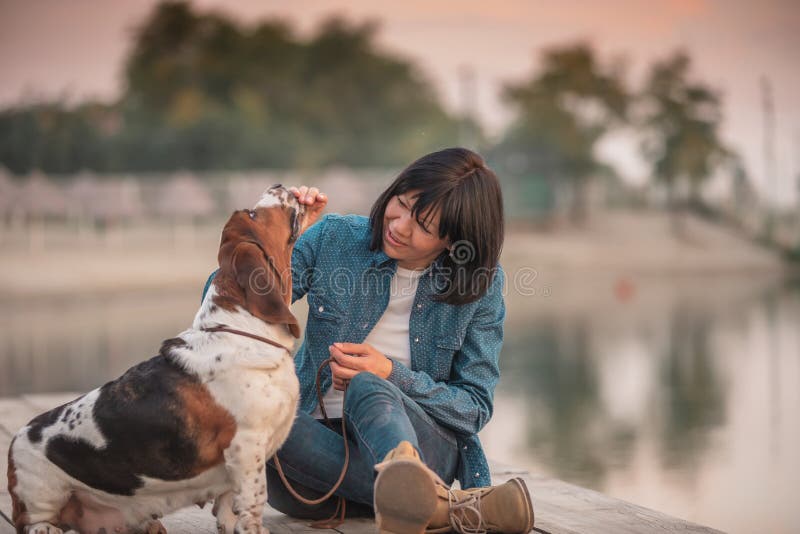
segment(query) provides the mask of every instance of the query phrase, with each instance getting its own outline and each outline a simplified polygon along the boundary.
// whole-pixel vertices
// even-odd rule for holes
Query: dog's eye
[[[248,209],[248,214],[251,219],[255,219],[256,215],[256,214],[255,210],[251,210],[253,209],[249,210]]]
[[[295,211],[291,215],[291,221],[290,223],[291,233],[289,241],[291,243],[295,241],[299,235],[300,231],[300,219]]]

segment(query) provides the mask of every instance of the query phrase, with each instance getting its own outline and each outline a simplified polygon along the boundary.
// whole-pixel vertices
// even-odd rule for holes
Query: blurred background
[[[503,181],[509,231],[501,262],[507,273],[507,322],[494,417],[481,434],[489,457],[730,532],[800,532],[800,469],[800,284],[797,267],[800,256],[800,9],[794,1],[703,0],[530,2],[521,0],[420,2],[216,0],[186,2],[72,0],[0,0],[0,397],[91,389],[156,353],[161,341],[190,326],[207,275],[215,269],[219,231],[232,210],[250,206],[271,183],[315,185],[330,195],[329,211],[366,214],[372,202],[404,165],[432,150],[459,144],[481,152]],[[303,301],[295,309],[305,319]]]

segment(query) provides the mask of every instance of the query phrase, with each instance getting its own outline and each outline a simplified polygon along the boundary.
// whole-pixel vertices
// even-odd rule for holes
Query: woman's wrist
[[[378,376],[384,379],[388,379],[393,369],[393,362],[389,357],[384,356],[384,361],[382,367]]]

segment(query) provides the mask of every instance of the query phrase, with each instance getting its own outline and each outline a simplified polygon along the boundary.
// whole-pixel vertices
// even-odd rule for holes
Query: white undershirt
[[[410,315],[417,289],[419,278],[426,270],[410,270],[398,266],[396,272],[391,281],[389,302],[386,309],[381,317],[364,341],[386,356],[411,368],[409,332]],[[342,408],[343,392],[335,389],[332,385],[323,397],[327,414],[332,418],[338,418],[342,416]],[[322,418],[322,414],[318,405],[312,414],[315,418]],[[340,340],[347,343],[349,340]]]

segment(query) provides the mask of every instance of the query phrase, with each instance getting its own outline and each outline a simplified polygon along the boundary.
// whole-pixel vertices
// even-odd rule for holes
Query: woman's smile
[[[402,247],[406,246],[406,244],[398,240],[387,227],[386,234],[386,239],[389,243],[391,245],[397,247]]]

